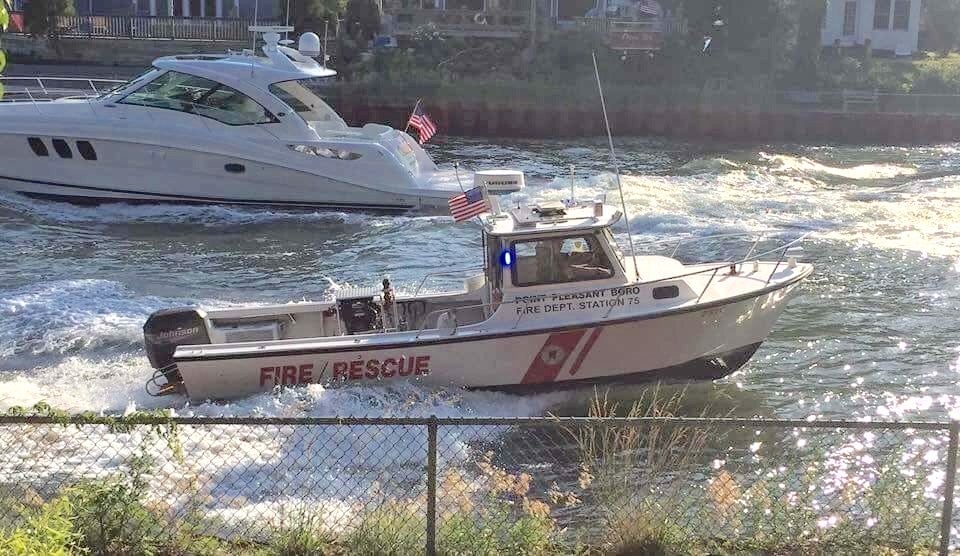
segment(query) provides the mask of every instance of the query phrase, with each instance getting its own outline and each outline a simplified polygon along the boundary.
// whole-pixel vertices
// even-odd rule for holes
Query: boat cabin
[[[558,203],[543,203],[488,216],[483,219],[487,276],[493,298],[527,295],[532,290],[548,288],[554,290],[570,286],[582,289],[585,283],[591,283],[590,287],[602,287],[611,282],[623,283],[627,280],[624,259],[609,228],[622,218],[621,212],[598,201],[568,206]]]
[[[281,135],[315,139],[317,131],[345,130],[349,127],[323,99],[326,90],[336,78],[336,71],[325,67],[294,49],[268,41],[263,50],[266,56],[255,56],[251,53],[215,55],[181,55],[158,58],[150,69],[128,83],[104,95],[103,101],[120,106],[139,106],[164,109],[202,117],[233,127],[266,125]]]

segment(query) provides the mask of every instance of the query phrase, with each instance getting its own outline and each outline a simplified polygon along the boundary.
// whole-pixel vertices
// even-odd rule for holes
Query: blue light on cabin
[[[510,249],[504,249],[500,255],[500,264],[504,267],[510,267],[514,263],[515,257],[513,253]]]

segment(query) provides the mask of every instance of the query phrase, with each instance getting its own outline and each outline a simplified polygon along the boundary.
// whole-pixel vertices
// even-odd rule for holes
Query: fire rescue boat
[[[745,256],[711,263],[685,263],[675,258],[682,241],[670,255],[623,253],[610,230],[623,216],[617,208],[597,201],[565,205],[549,202],[480,216],[486,263],[466,279],[461,290],[421,295],[423,281],[410,296],[398,296],[388,279],[372,287],[339,291],[333,300],[214,310],[187,308],[162,310],[151,315],[144,327],[146,350],[155,371],[146,388],[153,394],[183,393],[195,400],[234,398],[279,387],[318,383],[329,385],[416,380],[430,384],[523,391],[656,379],[717,379],[738,370],[755,353],[813,266],[798,261],[800,237],[759,253],[770,237],[756,237]]]

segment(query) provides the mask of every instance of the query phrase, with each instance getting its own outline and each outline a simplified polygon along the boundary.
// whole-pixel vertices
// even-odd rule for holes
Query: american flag
[[[464,221],[483,213],[490,211],[490,203],[483,191],[482,187],[475,187],[459,195],[452,197],[448,202],[451,214],[456,222]]]
[[[423,109],[419,100],[416,106],[408,121],[408,126],[417,130],[419,134],[419,143],[423,144],[431,138],[437,131],[437,127]]]
[[[661,15],[662,9],[658,2],[651,0],[641,0],[639,4],[639,12],[644,15],[654,17],[658,17]]]

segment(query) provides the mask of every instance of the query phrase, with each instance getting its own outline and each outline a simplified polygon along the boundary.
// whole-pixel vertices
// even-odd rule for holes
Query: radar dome
[[[298,50],[302,55],[310,57],[318,57],[321,53],[320,39],[317,34],[310,32],[306,32],[300,36],[299,41]]]

